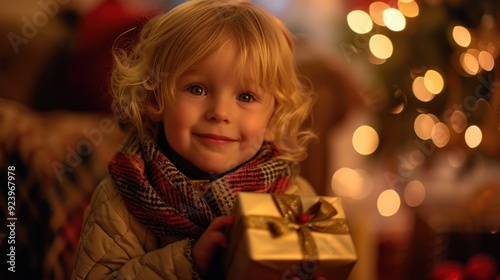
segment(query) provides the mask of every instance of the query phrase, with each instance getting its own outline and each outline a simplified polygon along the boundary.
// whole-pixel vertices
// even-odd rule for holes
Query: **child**
[[[130,134],[109,165],[110,177],[104,180],[96,190],[86,213],[76,256],[77,262],[73,275],[73,279],[189,279],[201,277],[221,277],[218,250],[228,244],[223,229],[234,222],[230,215],[236,195],[241,191],[277,193],[315,194],[308,183],[297,175],[297,164],[306,157],[305,146],[314,135],[303,127],[303,123],[310,111],[312,96],[300,82],[296,72],[292,51],[293,45],[287,32],[271,15],[249,3],[240,1],[194,0],[185,3],[147,23],[141,31],[137,45],[131,50],[115,50],[116,63],[112,77],[112,88],[116,111],[121,123],[127,127]]]

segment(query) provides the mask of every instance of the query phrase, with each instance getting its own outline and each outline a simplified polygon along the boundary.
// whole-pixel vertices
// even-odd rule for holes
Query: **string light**
[[[455,26],[452,30],[452,36],[456,44],[462,47],[467,47],[470,45],[471,41],[471,35],[470,33],[465,27],[461,26]]]
[[[459,110],[455,110],[451,115],[450,120],[452,129],[456,132],[459,133],[461,133],[465,131],[467,124],[467,118],[463,112]]]
[[[359,199],[363,193],[364,187],[364,179],[363,172],[349,168],[344,167],[337,170],[332,177],[331,186],[332,189],[337,196],[347,198]]]
[[[391,189],[392,190],[386,190],[382,192],[379,196],[377,200],[377,208],[380,214],[385,217],[389,217],[392,216],[398,212],[401,204],[401,200],[397,192]]]
[[[383,2],[378,1],[372,3],[369,8],[369,13],[374,23],[380,26],[385,26],[385,24],[383,18],[383,12],[391,7],[387,4]]]
[[[424,84],[426,89],[433,94],[438,94],[443,90],[444,86],[444,80],[442,76],[437,71],[433,70],[429,70],[425,73],[424,78]]]
[[[383,60],[387,59],[392,56],[393,50],[393,45],[391,41],[387,36],[380,34],[376,34],[372,36],[371,36],[369,40],[369,48],[372,54],[379,59]]]
[[[426,88],[424,78],[422,77],[416,77],[413,82],[412,87],[413,93],[415,97],[421,101],[425,102],[429,102],[430,101],[434,98],[434,94],[433,94]]]
[[[494,58],[489,52],[485,51],[481,51],[478,56],[478,60],[480,67],[487,71],[492,71],[494,67],[495,63]]]
[[[352,31],[359,34],[365,34],[371,31],[373,27],[373,23],[370,17],[366,12],[359,10],[355,10],[350,12],[347,16],[347,20],[348,24]]]
[[[479,71],[480,70],[480,66],[478,61],[474,55],[469,52],[465,53],[463,53],[460,57],[460,62],[463,69],[466,73],[472,76],[476,75]]]
[[[364,125],[357,128],[353,134],[352,140],[352,144],[354,148],[359,154],[364,155],[369,155],[373,153],[377,149],[379,142],[379,138],[377,133],[375,129],[366,125]]]
[[[471,148],[475,148],[481,144],[482,140],[482,133],[481,129],[477,126],[475,125],[471,125],[473,126],[468,127],[465,132],[465,141],[467,145]]]
[[[445,123],[439,122],[433,126],[433,127],[431,135],[432,142],[433,142],[435,146],[441,148],[445,146],[449,143],[450,137],[450,132],[448,128]]]
[[[411,207],[416,207],[420,205],[424,201],[426,193],[423,183],[417,180],[413,180],[406,185],[404,192],[404,198],[407,205]]]
[[[404,30],[406,26],[406,20],[403,14],[398,10],[394,8],[390,8],[383,11],[383,21],[387,28],[391,30],[396,32]]]
[[[398,8],[404,16],[405,16],[409,18],[414,18],[418,16],[419,14],[419,7],[417,3],[415,1],[411,0],[399,0],[398,3]]]

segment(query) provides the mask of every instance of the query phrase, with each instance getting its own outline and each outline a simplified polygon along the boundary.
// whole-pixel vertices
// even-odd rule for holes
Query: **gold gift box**
[[[328,279],[347,279],[357,258],[351,236],[349,232],[342,205],[341,199],[337,197],[303,196],[297,196],[281,194],[241,193],[237,197],[233,211],[236,221],[233,227],[229,228],[229,245],[224,254],[223,265],[227,279],[290,279],[294,276],[304,279],[313,279],[317,276],[322,276]],[[329,217],[325,220],[325,212],[329,212]]]

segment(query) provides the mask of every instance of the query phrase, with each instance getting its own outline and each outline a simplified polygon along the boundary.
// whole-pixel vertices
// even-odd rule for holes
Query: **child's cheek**
[[[251,153],[253,152],[257,152],[260,148],[264,140],[265,133],[266,131],[266,127],[259,126],[255,125],[254,127],[248,127],[244,134],[242,146],[241,145],[242,150],[247,151]]]

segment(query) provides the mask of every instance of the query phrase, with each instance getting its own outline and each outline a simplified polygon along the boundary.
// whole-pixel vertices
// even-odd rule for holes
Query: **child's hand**
[[[199,272],[202,276],[207,274],[213,257],[220,247],[226,247],[228,241],[224,233],[224,228],[234,223],[234,216],[222,216],[214,219],[209,226],[201,236],[194,246],[192,254],[194,263],[198,269]]]

